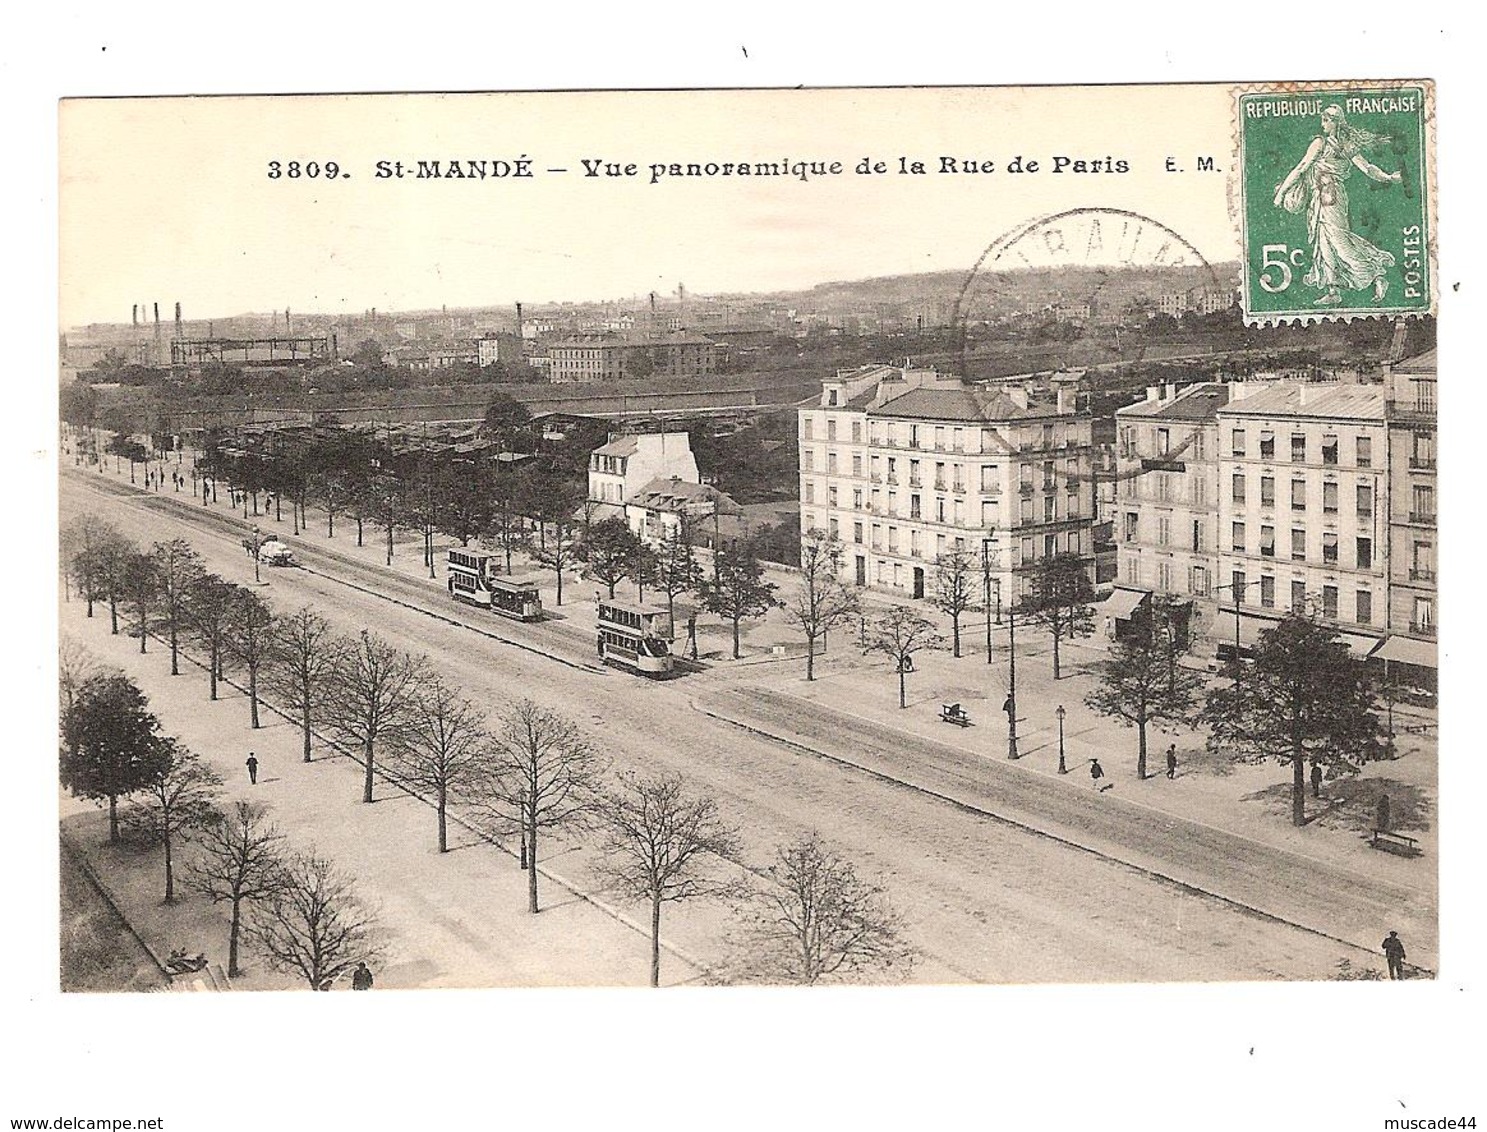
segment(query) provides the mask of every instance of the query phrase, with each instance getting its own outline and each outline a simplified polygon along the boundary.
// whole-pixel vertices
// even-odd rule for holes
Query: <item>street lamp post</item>
[[[255,570],[255,583],[261,584],[260,565],[260,532],[259,527],[255,525],[253,528],[253,555]]]
[[[1240,642],[1240,614],[1241,595],[1252,585],[1257,584],[1258,579],[1253,579],[1240,583],[1232,583],[1214,587],[1215,592],[1226,590],[1234,591],[1234,651],[1233,655],[1234,671],[1234,686],[1236,690],[1240,687],[1241,673]]]
[[[983,604],[985,616],[986,656],[988,665],[993,662],[992,617],[992,606],[991,599],[992,579],[989,547],[987,543],[983,542]]]
[[[1016,678],[1015,636],[1015,605],[1009,608],[1009,690],[1005,706],[1008,717],[1008,759],[1015,760],[1019,758],[1017,731]]]
[[[1058,723],[1059,747],[1058,773],[1062,775],[1067,773],[1065,757],[1064,724],[1067,710],[1060,704],[1056,709],[1055,713]]]

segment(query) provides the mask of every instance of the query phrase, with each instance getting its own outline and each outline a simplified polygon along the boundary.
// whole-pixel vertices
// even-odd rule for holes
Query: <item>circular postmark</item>
[[[1025,221],[991,243],[972,266],[957,295],[952,318],[962,377],[969,379],[1011,376],[978,363],[978,344],[1000,331],[1027,336],[1029,347],[1044,346],[1049,365],[1035,365],[1034,370],[1058,370],[1080,361],[1098,365],[1124,362],[1121,330],[1147,322],[1155,315],[1178,317],[1193,309],[1207,314],[1234,306],[1237,281],[1224,277],[1191,242],[1156,219],[1129,210],[1095,207],[1073,209]]]

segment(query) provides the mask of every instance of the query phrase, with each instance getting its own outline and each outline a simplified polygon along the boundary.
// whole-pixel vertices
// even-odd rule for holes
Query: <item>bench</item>
[[[1420,855],[1416,838],[1392,831],[1377,829],[1372,831],[1370,841],[1371,847],[1410,856]]]
[[[961,708],[959,704],[944,704],[941,709],[940,718],[942,722],[952,723],[964,727],[972,725],[969,717]]]

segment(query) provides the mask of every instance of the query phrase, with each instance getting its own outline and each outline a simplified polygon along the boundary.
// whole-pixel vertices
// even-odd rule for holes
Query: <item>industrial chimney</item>
[[[523,328],[523,304],[519,301],[515,304],[516,320],[516,334],[519,340],[522,336]]]

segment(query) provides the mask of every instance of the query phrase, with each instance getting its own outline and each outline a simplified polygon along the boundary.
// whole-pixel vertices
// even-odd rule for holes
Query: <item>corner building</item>
[[[1055,554],[1073,553],[1092,562],[1092,527],[1094,515],[1092,419],[1076,412],[1071,390],[1039,403],[1018,383],[971,384],[933,372],[879,365],[843,372],[824,382],[819,404],[799,411],[801,531],[819,529],[843,541],[848,579],[868,588],[918,598],[933,594],[936,559],[957,550],[972,555],[982,576],[985,597],[1008,603],[1029,592],[1036,563]]]

